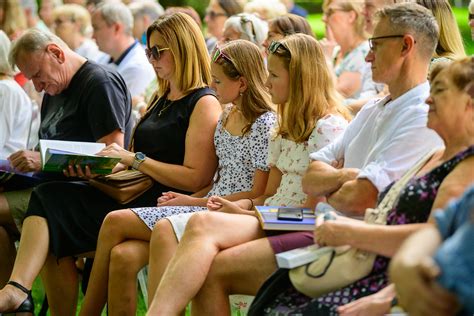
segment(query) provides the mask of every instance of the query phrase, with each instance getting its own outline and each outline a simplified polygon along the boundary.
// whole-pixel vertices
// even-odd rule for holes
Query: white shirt
[[[152,66],[149,62],[142,46],[138,43],[136,43],[119,64],[118,66],[114,63],[107,64],[117,70],[122,76],[132,96],[132,97],[144,94],[147,87],[156,75]]]
[[[389,96],[381,100],[370,101],[363,107],[341,136],[336,139],[333,143],[310,155],[311,159],[329,163],[335,160],[344,159],[344,168],[361,168],[358,178],[366,178],[381,192],[387,185],[399,178],[426,153],[434,148],[444,146],[441,138],[433,131],[426,127],[427,122],[428,106],[424,103],[429,94],[429,83],[425,82],[408,91],[396,99],[391,101]]]
[[[83,42],[75,51],[78,54],[90,60],[95,62],[99,62],[103,60],[107,60],[111,57],[105,53],[99,50],[99,49],[96,43],[92,39],[86,38]]]
[[[6,79],[4,80],[0,80],[0,159],[5,159],[10,155],[15,152],[22,149],[27,149],[28,138],[29,134],[32,114],[32,104],[30,99],[22,88],[13,79]]]

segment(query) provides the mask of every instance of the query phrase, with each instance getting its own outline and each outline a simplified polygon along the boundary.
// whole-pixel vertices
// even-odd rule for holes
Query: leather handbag
[[[371,272],[376,257],[375,253],[370,252],[347,246],[342,246],[338,247],[323,247],[319,249],[320,255],[316,260],[308,264],[290,270],[289,275],[291,281],[294,287],[300,292],[310,297],[316,298],[349,285],[367,276]],[[388,214],[395,204],[402,190],[408,182],[425,164],[432,157],[434,150],[421,159],[392,186],[379,205],[374,209],[370,208],[365,211],[364,222],[377,225],[386,225],[386,220]]]
[[[136,170],[124,170],[116,173],[97,177],[89,180],[90,185],[98,189],[112,198],[121,204],[126,204],[137,198],[153,186],[153,181],[151,177]]]

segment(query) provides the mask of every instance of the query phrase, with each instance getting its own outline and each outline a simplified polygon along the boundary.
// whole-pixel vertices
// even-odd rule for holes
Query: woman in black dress
[[[122,167],[132,167],[152,177],[155,181],[152,188],[126,205],[122,205],[85,182],[53,182],[39,186],[34,190],[23,226],[23,232],[16,262],[10,279],[14,283],[4,287],[0,292],[0,312],[13,311],[29,305],[31,298],[27,291],[41,270],[52,314],[70,315],[75,313],[77,294],[77,275],[72,255],[81,255],[95,250],[99,230],[105,215],[114,209],[156,205],[156,199],[163,191],[196,192],[211,182],[217,163],[213,141],[213,133],[222,108],[208,87],[211,80],[209,59],[204,40],[195,22],[185,14],[177,13],[157,19],[147,30],[147,55],[157,74],[159,87],[144,118],[138,123],[133,140],[134,153],[113,144],[103,149],[102,154],[121,158]],[[70,173],[75,173],[71,166]]]

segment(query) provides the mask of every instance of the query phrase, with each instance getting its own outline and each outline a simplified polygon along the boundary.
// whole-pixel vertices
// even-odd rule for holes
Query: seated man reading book
[[[41,109],[41,123],[38,138],[70,141],[97,142],[108,144],[116,143],[122,146],[127,145],[131,129],[131,97],[125,83],[120,75],[115,71],[87,60],[69,49],[65,43],[54,35],[34,29],[28,31],[14,43],[10,52],[10,61],[18,66],[25,76],[33,81],[36,90],[40,92],[44,90],[45,94]],[[21,223],[28,204],[31,189],[26,190],[3,192],[0,196],[0,247],[5,253],[0,253],[0,286],[5,284],[11,271],[14,255],[13,241],[21,229]],[[12,167],[21,172],[41,172],[41,160],[39,151],[20,150],[8,158]]]

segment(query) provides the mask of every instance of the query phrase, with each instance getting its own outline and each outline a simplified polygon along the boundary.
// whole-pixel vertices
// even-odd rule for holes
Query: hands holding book
[[[40,171],[42,167],[41,162],[41,157],[39,152],[26,150],[21,150],[12,154],[8,158],[12,167],[16,170],[24,173],[29,172],[36,172]]]

